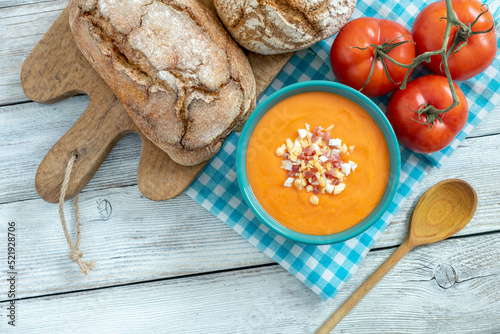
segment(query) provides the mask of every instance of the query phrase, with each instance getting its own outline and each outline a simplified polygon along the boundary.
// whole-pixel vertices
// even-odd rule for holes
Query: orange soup
[[[261,119],[254,130],[249,141],[246,162],[247,173],[250,186],[256,198],[266,212],[277,221],[291,230],[312,235],[327,235],[340,232],[352,227],[368,216],[377,205],[383,196],[389,177],[390,164],[389,153],[383,133],[368,113],[357,104],[341,96],[326,92],[308,92],[295,95],[285,99],[270,109]],[[357,165],[355,170],[346,176],[344,181],[345,189],[338,194],[323,192],[317,194],[317,204],[311,202],[312,192],[295,186],[284,186],[285,181],[289,178],[289,171],[282,168],[284,158],[277,153],[277,149],[283,146],[288,138],[294,142],[298,129],[304,129],[306,122],[312,129],[321,126],[327,130],[330,125],[335,125],[329,132],[332,138],[337,138],[350,147],[352,152],[339,153],[342,162],[354,161]]]

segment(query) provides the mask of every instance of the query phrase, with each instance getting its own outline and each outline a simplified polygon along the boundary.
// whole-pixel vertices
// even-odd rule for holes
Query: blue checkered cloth
[[[483,73],[472,79],[459,83],[468,100],[469,106],[469,116],[467,125],[450,146],[442,151],[428,155],[416,154],[401,146],[402,168],[397,192],[392,203],[381,219],[365,232],[358,236],[344,242],[331,245],[315,246],[293,242],[273,232],[257,219],[244,201],[236,180],[235,163],[236,148],[239,134],[231,134],[221,150],[204,169],[186,192],[192,198],[227,224],[248,241],[294,275],[323,299],[332,298],[345,283],[355,272],[378,238],[404,204],[414,188],[434,168],[438,168],[451,154],[487,113],[491,111],[500,101],[500,61],[498,55],[492,65]],[[328,54],[334,38],[330,38],[315,45],[307,50],[297,52],[286,65],[259,100],[260,102],[274,92],[285,86],[301,81],[314,80],[335,80],[330,67]],[[432,1],[395,1],[359,0],[352,18],[366,16],[391,19],[398,22],[409,30],[415,17],[422,8]],[[372,99],[385,112],[388,96]],[[490,7],[497,24],[500,10]],[[414,76],[430,73],[424,69],[415,71]]]

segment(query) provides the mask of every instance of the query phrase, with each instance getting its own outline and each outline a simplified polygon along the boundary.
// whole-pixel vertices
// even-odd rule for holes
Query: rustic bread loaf
[[[288,52],[306,48],[321,40],[331,37],[345,25],[351,16],[357,0],[248,0],[244,1],[224,0],[214,0],[217,12],[222,21],[237,43],[251,51],[263,54],[275,54]]]
[[[111,88],[142,132],[155,144],[170,155],[173,160],[184,165],[194,165],[210,158],[219,150],[223,141],[232,130],[244,122],[255,105],[255,80],[247,58],[241,50],[233,41],[213,14],[197,2],[192,0],[73,0],[70,6],[70,25],[77,44],[84,55]]]

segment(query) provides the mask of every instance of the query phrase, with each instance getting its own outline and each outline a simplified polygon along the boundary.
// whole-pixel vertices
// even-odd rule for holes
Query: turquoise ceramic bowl
[[[396,191],[400,173],[401,164],[399,146],[394,132],[389,122],[383,113],[369,98],[357,91],[345,85],[327,81],[308,81],[291,85],[276,92],[259,104],[246,123],[241,133],[237,149],[236,165],[238,182],[244,198],[254,213],[264,224],[284,237],[298,242],[310,244],[330,244],[345,241],[363,232],[375,223],[383,214],[391,203]],[[368,112],[380,127],[385,137],[388,147],[390,158],[390,174],[388,183],[383,197],[377,206],[368,217],[353,227],[340,233],[328,235],[308,235],[291,230],[281,224],[271,217],[261,206],[254,195],[248,181],[246,166],[246,159],[248,142],[256,125],[268,110],[281,101],[293,95],[312,91],[318,91],[334,93],[345,97],[355,102]]]

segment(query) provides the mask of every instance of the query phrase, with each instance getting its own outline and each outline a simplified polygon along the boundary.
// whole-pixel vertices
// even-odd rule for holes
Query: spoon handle
[[[414,247],[409,244],[408,240],[405,240],[387,260],[363,283],[338,309],[323,325],[315,334],[324,334],[329,333],[357,304],[380,280],[385,274],[391,270],[396,263]]]

